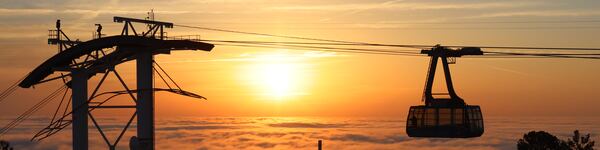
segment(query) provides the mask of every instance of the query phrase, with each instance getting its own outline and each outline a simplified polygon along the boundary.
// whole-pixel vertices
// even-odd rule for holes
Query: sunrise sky
[[[402,0],[380,1],[340,0],[320,1],[290,0],[224,0],[182,1],[178,0],[160,1],[102,1],[92,0],[86,1],[2,0],[0,6],[0,87],[4,89],[56,53],[56,47],[46,44],[47,30],[54,28],[55,19],[62,19],[64,30],[72,39],[89,40],[95,30],[94,24],[101,23],[107,35],[119,34],[122,24],[112,22],[112,16],[143,18],[150,9],[154,9],[156,20],[167,21],[178,24],[284,35],[376,43],[509,46],[572,47],[600,47],[598,36],[600,32],[600,1],[586,0],[518,0],[496,1],[466,0],[445,1],[437,0]],[[313,51],[299,51],[291,49],[269,49],[223,46],[217,45],[212,52],[189,51],[157,56],[156,59],[184,89],[208,97],[207,102],[180,96],[162,93],[157,94],[156,107],[158,116],[393,116],[404,118],[409,106],[421,104],[422,90],[429,61],[428,57],[416,57]],[[456,91],[470,104],[481,105],[484,115],[507,116],[597,116],[600,112],[597,93],[600,88],[600,61],[581,59],[539,59],[459,58],[456,65],[451,65]],[[38,86],[34,89],[21,89],[1,105],[1,114],[19,114],[62,83],[54,82]],[[244,35],[176,27],[167,31],[169,36],[199,34],[204,39],[228,40],[295,41],[288,39]],[[134,86],[134,63],[127,63],[116,68]],[[115,78],[110,78],[104,91],[121,90]],[[49,111],[57,104],[51,103],[39,116]],[[441,91],[445,87],[436,82],[435,89]],[[156,85],[165,87],[160,81]]]

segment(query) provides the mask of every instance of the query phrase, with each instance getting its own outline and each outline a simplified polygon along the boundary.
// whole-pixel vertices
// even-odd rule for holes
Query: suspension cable
[[[0,137],[4,135],[13,128],[15,127],[31,116],[32,114],[36,112],[44,106],[58,95],[64,90],[68,87],[64,85],[63,85],[46,97],[29,109],[23,113],[18,117],[14,120],[12,121],[1,129],[0,130]]]
[[[275,41],[275,44],[267,43],[258,43],[236,44],[217,44],[215,45],[232,46],[248,47],[269,48],[307,48],[310,50],[324,51],[340,50],[334,52],[353,52],[373,54],[392,54],[390,55],[406,54],[410,56],[422,56],[421,53],[413,52],[394,51],[384,50],[365,49],[347,48],[330,47],[308,46],[298,45],[282,44],[277,44]],[[600,57],[592,57],[600,54],[592,53],[519,53],[511,52],[513,53],[490,51],[485,51],[489,56],[478,56],[482,58],[485,57],[494,56],[518,56],[516,58],[524,58],[519,56],[533,56],[551,58],[571,58],[594,59],[600,59]],[[295,50],[307,50],[305,49],[292,49]],[[514,58],[512,57],[502,57],[505,58]],[[330,49],[328,50],[322,50],[324,49]],[[220,43],[219,41],[215,43]],[[501,57],[494,57],[499,58]]]
[[[182,89],[173,79],[156,61],[153,61],[154,65],[155,63],[157,67],[158,65],[158,67],[168,78],[178,89],[182,90]],[[162,76],[161,77],[162,79]]]
[[[408,51],[392,50],[375,49],[355,48],[348,48],[336,47],[316,46],[311,46],[297,45],[289,44],[269,43],[243,43],[246,45],[260,45],[265,46],[263,45],[272,46],[291,47],[299,48],[318,49],[334,50],[353,51],[364,51],[369,52],[388,53],[408,54],[419,54],[421,53],[413,50]]]
[[[21,78],[14,83],[12,84],[6,89],[0,93],[0,103],[6,99],[6,97],[7,97],[13,93],[18,88],[18,84],[26,78],[29,74],[27,74]]]
[[[407,53],[387,52],[379,52],[361,51],[341,50],[318,49],[312,48],[300,48],[296,46],[275,45],[258,45],[238,44],[214,44],[217,45],[227,46],[244,47],[264,48],[275,49],[279,49],[284,48],[292,50],[314,51],[335,52],[351,53],[368,54],[378,54],[389,55],[410,56],[423,56],[423,55],[416,53]]]
[[[385,44],[375,43],[361,42],[338,40],[329,39],[313,38],[295,36],[279,35],[263,33],[232,30],[213,28],[197,26],[185,25],[173,25],[175,26],[205,30],[224,32],[242,34],[261,36],[265,36],[283,38],[294,39],[307,40],[328,42],[339,43],[353,44],[360,45],[370,45],[375,46],[373,45],[389,46],[400,47],[417,48],[430,47],[434,47],[434,45],[422,45],[400,44]],[[600,48],[593,48],[571,47],[530,47],[508,46],[480,46],[458,45],[454,45],[450,46],[444,46],[454,48],[471,47],[476,47],[494,49],[512,49],[535,50],[573,50],[578,51],[583,50],[600,51]]]

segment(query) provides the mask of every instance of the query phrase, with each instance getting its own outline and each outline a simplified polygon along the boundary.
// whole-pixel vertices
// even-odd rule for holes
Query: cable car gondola
[[[431,58],[428,74],[423,96],[423,101],[425,101],[425,105],[413,106],[410,107],[407,119],[406,132],[409,137],[428,137],[451,138],[461,138],[478,137],[482,135],[484,131],[483,120],[480,107],[476,105],[468,105],[454,92],[449,68],[448,64],[455,64],[455,58],[465,55],[484,55],[480,48],[472,47],[467,47],[455,50],[437,45],[430,50],[422,50],[421,54],[428,54]],[[448,93],[432,93],[432,89],[438,58],[441,58],[445,76]],[[435,98],[434,95],[445,95],[450,98]]]

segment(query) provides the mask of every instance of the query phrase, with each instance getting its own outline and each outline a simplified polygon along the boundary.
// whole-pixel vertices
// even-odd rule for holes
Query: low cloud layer
[[[269,124],[270,127],[278,127],[297,128],[342,128],[346,126],[346,124],[333,124],[315,123],[306,123],[294,122],[290,122],[288,123],[279,123]]]
[[[544,130],[552,133],[562,138],[569,136],[574,129],[578,129],[585,133],[592,133],[594,139],[598,139],[597,133],[600,133],[600,128],[596,126],[599,119],[581,118],[574,122],[569,118],[537,118],[537,120],[531,120],[527,118],[514,118],[488,117],[486,124],[486,131],[482,137],[465,139],[444,139],[410,138],[404,133],[403,120],[392,118],[293,118],[214,117],[210,118],[180,118],[174,119],[158,118],[156,132],[158,140],[156,144],[159,149],[196,149],[209,150],[242,149],[246,150],[257,149],[315,149],[318,140],[323,140],[325,149],[380,149],[384,150],[403,149],[515,149],[517,139],[527,132],[533,130]],[[5,137],[18,149],[70,149],[70,128],[41,142],[30,142],[29,139],[35,130],[45,122],[37,120],[19,127]],[[93,149],[106,149],[106,145],[98,133],[91,126],[90,131],[90,144]],[[120,119],[102,118],[106,121],[101,121],[112,129],[122,124],[116,121]],[[127,150],[128,138],[133,136],[132,132],[128,132],[120,143],[119,148]],[[117,134],[118,130],[108,130],[107,135],[113,141]],[[135,126],[131,130],[135,130]]]

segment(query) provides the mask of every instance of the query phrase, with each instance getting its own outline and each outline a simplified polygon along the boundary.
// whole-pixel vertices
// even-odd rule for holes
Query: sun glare
[[[255,56],[255,63],[249,64],[249,67],[247,67],[244,75],[251,84],[250,87],[261,95],[270,100],[285,100],[302,93],[299,91],[305,78],[305,76],[301,70],[303,69],[301,60],[298,59],[288,54],[268,54],[264,55]]]
[[[266,92],[270,96],[279,100],[284,98],[290,95],[295,85],[296,86],[295,82],[296,78],[293,73],[293,65],[287,64],[261,64],[259,72],[261,75],[263,87]]]

